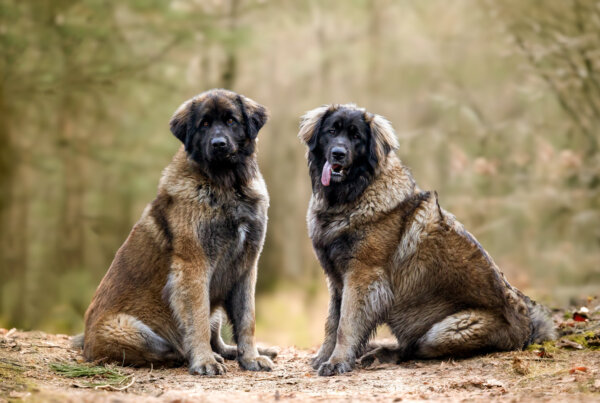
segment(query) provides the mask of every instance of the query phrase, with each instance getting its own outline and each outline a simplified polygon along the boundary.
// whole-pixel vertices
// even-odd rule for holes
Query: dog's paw
[[[259,355],[252,358],[247,358],[239,357],[238,361],[241,367],[246,370],[255,371],[271,371],[274,365],[270,359],[267,356]]]
[[[224,359],[221,355],[217,353],[213,353],[213,356],[216,361],[221,364],[224,364]]]
[[[322,355],[318,354],[317,354],[310,360],[310,364],[313,369],[318,370],[321,366],[321,365],[327,361],[329,357],[328,356],[326,357]]]
[[[258,351],[260,355],[269,357],[271,360],[277,357],[278,353],[279,352],[277,348],[271,347],[267,348],[263,348],[259,347],[258,350]]]
[[[224,345],[215,350],[216,353],[226,360],[235,360],[237,357],[237,347],[235,346],[228,345]]]
[[[318,370],[318,376],[331,376],[345,373],[350,372],[354,369],[350,362],[339,362],[335,363],[333,362],[327,361],[320,366]]]
[[[214,356],[209,358],[196,360],[189,368],[189,373],[193,375],[203,375],[212,376],[221,375],[226,373],[226,368],[223,364],[223,359],[216,354]],[[220,358],[220,362],[216,359],[216,355]]]
[[[366,368],[372,366],[375,361],[377,357],[377,353],[370,352],[365,354],[358,360],[358,366],[362,368]]]

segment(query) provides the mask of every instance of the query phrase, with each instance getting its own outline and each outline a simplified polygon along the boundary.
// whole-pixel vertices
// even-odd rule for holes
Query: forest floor
[[[283,348],[275,361],[276,367],[272,372],[250,372],[240,370],[236,362],[227,362],[228,373],[219,377],[202,377],[189,375],[186,368],[130,368],[115,366],[96,366],[84,362],[80,350],[70,348],[70,336],[0,329],[0,401],[137,402],[163,402],[286,401],[415,401],[419,400],[472,401],[600,401],[600,309],[584,314],[588,318],[557,311],[554,315],[561,337],[558,341],[530,347],[527,351],[496,353],[463,360],[408,361],[397,365],[379,364],[336,377],[318,377],[308,364],[309,357],[316,351]]]

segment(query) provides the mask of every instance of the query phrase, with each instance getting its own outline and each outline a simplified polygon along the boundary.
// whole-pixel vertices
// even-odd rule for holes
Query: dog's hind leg
[[[84,346],[84,355],[87,360],[108,360],[126,365],[143,366],[151,363],[172,365],[183,362],[182,356],[176,352],[171,344],[138,319],[130,315],[121,313],[108,317],[87,331]]]
[[[226,344],[223,339],[221,333],[222,324],[224,321],[223,317],[224,313],[220,310],[216,310],[211,317],[210,321],[211,329],[211,346],[214,352],[218,354],[223,358],[227,360],[233,360],[237,359],[237,346]],[[277,357],[278,353],[277,349],[273,348],[266,348],[258,347],[258,351],[260,355],[263,355],[273,359]]]
[[[397,347],[383,346],[379,346],[372,349],[364,354],[358,361],[358,366],[365,368],[370,366],[377,361],[380,363],[397,363],[403,359],[404,355],[404,350]]]
[[[516,348],[515,337],[511,336],[510,327],[499,315],[491,312],[476,310],[467,310],[451,315],[436,323],[417,341],[414,356],[418,358],[433,358],[447,356],[463,357],[491,350],[510,350]]]
[[[210,319],[211,333],[211,346],[214,352],[218,354],[223,358],[229,360],[235,360],[237,357],[237,347],[235,346],[226,344],[223,339],[221,333],[222,324],[223,320],[223,314],[220,310],[216,310],[212,315]]]

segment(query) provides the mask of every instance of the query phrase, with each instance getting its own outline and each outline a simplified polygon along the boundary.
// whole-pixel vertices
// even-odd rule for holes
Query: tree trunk
[[[226,58],[221,79],[221,86],[226,89],[233,89],[237,76],[237,47],[236,40],[237,32],[236,32],[238,24],[239,0],[231,0],[229,16],[229,39],[225,48]]]

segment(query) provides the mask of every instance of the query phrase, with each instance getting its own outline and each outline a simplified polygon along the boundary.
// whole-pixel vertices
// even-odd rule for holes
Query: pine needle
[[[57,362],[50,364],[50,368],[56,373],[67,378],[92,378],[93,382],[85,382],[73,385],[77,387],[90,388],[107,388],[115,390],[123,390],[132,385],[135,380],[132,376],[123,374],[119,371],[112,368],[101,366],[92,366]],[[125,384],[126,381],[132,381],[122,388],[117,387]]]
[[[53,363],[49,365],[53,371],[67,378],[88,377],[95,377],[99,376],[108,379],[121,381],[127,377],[114,369],[101,366],[90,366],[73,364],[59,363]]]

